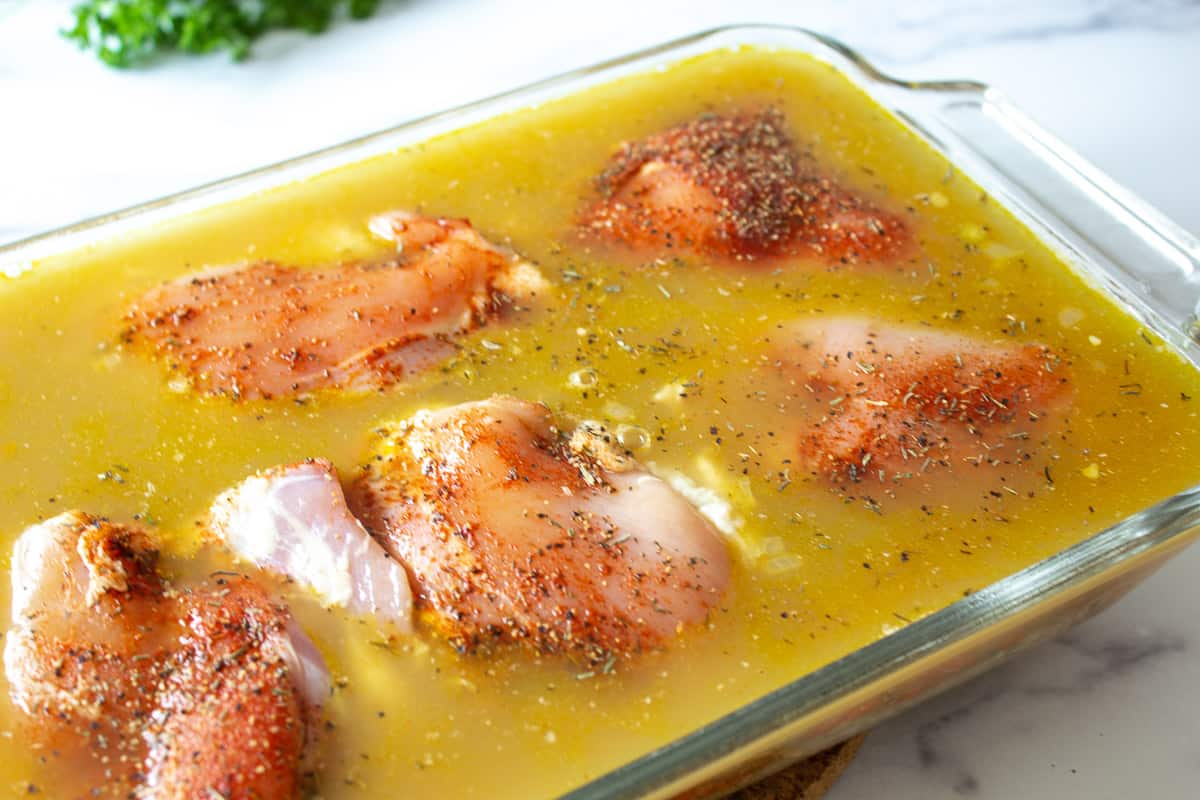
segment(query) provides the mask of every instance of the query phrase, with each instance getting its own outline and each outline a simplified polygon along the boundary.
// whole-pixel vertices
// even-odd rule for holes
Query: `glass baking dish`
[[[807,52],[839,69],[1012,212],[1081,274],[1192,363],[1200,366],[1200,242],[1096,170],[985,85],[967,81],[907,82],[886,76],[845,45],[816,33],[791,27],[737,26],[708,31],[363,137],[309,155],[0,247],[0,271],[11,276],[36,267],[39,259],[310,176],[627,75],[718,49],[750,45]],[[566,795],[574,800],[625,797],[684,798],[720,796],[865,728],[1092,615],[1112,603],[1200,533],[1200,490],[1197,486],[1146,509],[1072,547],[904,627]]]

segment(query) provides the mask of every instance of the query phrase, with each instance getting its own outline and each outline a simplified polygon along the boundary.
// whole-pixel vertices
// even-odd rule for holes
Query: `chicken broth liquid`
[[[605,422],[642,463],[701,488],[726,527],[734,566],[732,585],[706,625],[686,630],[660,651],[588,665],[511,648],[460,656],[427,627],[411,637],[387,637],[374,623],[325,608],[302,588],[274,583],[330,664],[336,686],[324,713],[330,724],[317,749],[317,793],[322,797],[548,797],[575,787],[1199,481],[1198,373],[1070,271],[1049,249],[831,67],[806,55],[750,49],[706,55],[651,75],[636,76],[235,203],[46,261],[0,287],[0,441],[5,477],[0,519],[5,551],[26,526],[70,508],[153,526],[166,543],[168,572],[179,575],[230,565],[227,556],[200,549],[199,521],[216,494],[258,469],[320,455],[332,460],[345,479],[358,473],[379,423],[500,392],[544,402],[566,418]],[[265,259],[305,266],[384,258],[389,248],[366,231],[370,216],[398,207],[470,219],[477,230],[535,262],[555,287],[547,303],[466,335],[456,357],[383,392],[244,402],[196,396],[155,363],[120,348],[121,316],[132,299],[165,280],[211,266]],[[771,343],[787,323],[848,314],[1005,342],[1045,344],[1061,357],[1074,391],[1018,491],[946,499],[891,497],[882,485],[847,492],[767,456],[790,429],[779,402],[751,380],[771,359]],[[799,150],[811,154],[823,172],[904,218],[916,241],[915,252],[892,264],[832,267],[803,258],[752,264],[709,263],[699,256],[660,260],[588,245],[572,232],[577,213],[616,146],[709,112],[769,107],[779,109]],[[0,786],[23,795],[32,784],[54,796],[69,796],[99,779],[30,744],[6,692],[0,708]]]

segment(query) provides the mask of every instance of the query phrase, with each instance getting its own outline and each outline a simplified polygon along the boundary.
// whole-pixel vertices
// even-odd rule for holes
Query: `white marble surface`
[[[112,73],[57,39],[53,30],[66,2],[0,0],[0,242],[319,147],[423,113],[715,24],[743,21],[770,21],[804,25],[838,35],[905,77],[978,77],[999,86],[1041,123],[1192,232],[1200,232],[1200,88],[1200,3],[1011,0],[995,10],[980,2],[838,3],[701,2],[489,3],[466,0],[400,0],[369,25],[343,25],[324,38],[278,35],[260,46],[256,60],[235,68],[219,57],[196,61],[170,60],[150,72]],[[1120,605],[1069,635],[881,727],[831,796],[835,799],[1058,798],[1196,797],[1200,774],[1200,613],[1200,548],[1178,558]]]

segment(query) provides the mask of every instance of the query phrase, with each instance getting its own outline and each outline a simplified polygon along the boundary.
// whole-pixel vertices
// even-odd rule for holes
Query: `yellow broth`
[[[833,68],[804,54],[747,49],[706,55],[652,74],[629,78],[247,199],[51,259],[0,286],[0,441],[4,481],[0,520],[6,569],[10,544],[27,525],[69,508],[149,523],[165,538],[175,573],[211,567],[210,556],[196,558],[198,522],[214,495],[259,468],[312,456],[330,457],[346,477],[366,455],[373,427],[417,410],[506,392],[547,403],[569,417],[638,426],[650,435],[638,458],[711,488],[727,500],[743,526],[730,544],[736,563],[732,589],[706,627],[686,631],[665,650],[610,664],[611,671],[510,651],[462,657],[428,632],[388,642],[373,623],[327,609],[295,587],[280,590],[323,651],[339,685],[326,710],[334,730],[321,742],[320,797],[537,797],[567,791],[1199,480],[1198,373],[1065,266],[1054,253]],[[466,336],[459,357],[384,393],[242,403],[196,396],[170,381],[164,369],[118,347],[123,308],[156,283],[209,266],[266,258],[303,266],[382,256],[387,248],[365,230],[369,216],[395,207],[469,218],[480,231],[536,261],[558,288],[549,305]],[[979,507],[932,506],[929,514],[899,502],[872,509],[801,473],[787,476],[753,453],[781,420],[745,390],[745,375],[765,357],[773,326],[796,319],[849,312],[995,339],[1044,342],[1065,358],[1075,387],[1074,406],[1036,464],[1050,467],[1053,483],[1037,478],[1032,496],[1006,496]],[[832,268],[802,260],[763,268],[641,259],[589,250],[571,235],[573,215],[618,143],[711,111],[769,106],[783,110],[799,148],[810,149],[829,174],[905,217],[919,241],[919,255],[891,268]],[[31,747],[8,700],[0,701],[0,785],[20,795],[31,782],[55,797],[71,791],[74,769]],[[570,376],[582,369],[597,381],[583,389]]]

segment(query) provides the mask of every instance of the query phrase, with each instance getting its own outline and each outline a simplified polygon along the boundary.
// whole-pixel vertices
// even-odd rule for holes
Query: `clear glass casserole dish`
[[[1104,177],[1031,122],[994,91],[973,82],[908,83],[885,76],[842,44],[796,28],[745,26],[707,32],[377,133],[304,157],[0,248],[0,271],[18,275],[44,257],[288,183],[599,84],[713,50],[748,45],[809,53],[839,69],[1008,209],[1088,280],[1192,362],[1200,364],[1196,317],[1200,291],[1200,243]],[[858,650],[568,794],[571,798],[716,796],[732,790],[868,726],[990,666],[1019,649],[1045,639],[1113,602],[1200,532],[1200,488],[1176,495],[1086,540]]]

